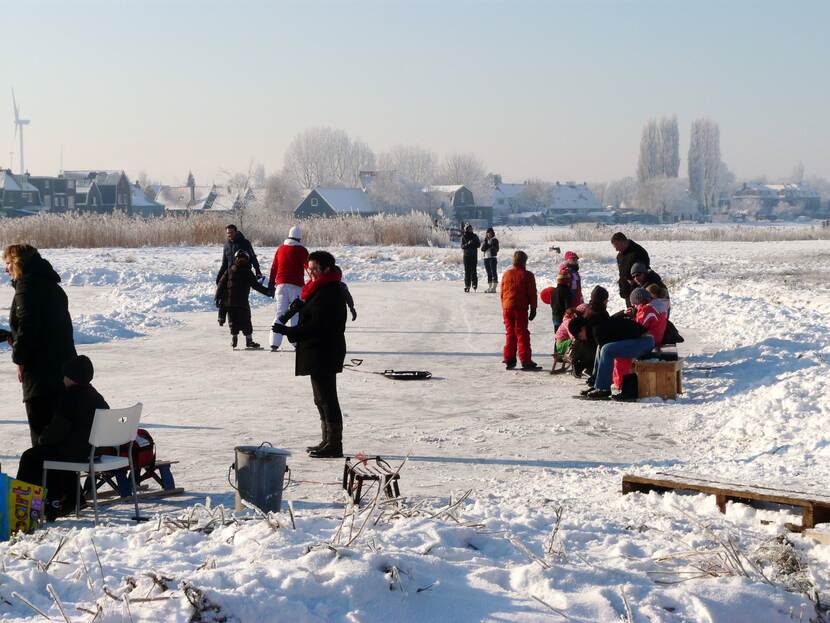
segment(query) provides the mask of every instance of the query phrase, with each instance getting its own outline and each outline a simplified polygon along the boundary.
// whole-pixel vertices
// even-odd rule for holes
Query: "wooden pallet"
[[[635,360],[633,364],[633,372],[637,374],[638,386],[638,397],[642,398],[658,396],[664,399],[676,399],[677,395],[683,393],[682,384],[682,373],[683,359],[678,359],[674,361],[646,360]]]
[[[790,529],[801,532],[803,529],[814,528],[816,524],[830,522],[830,497],[813,493],[709,480],[697,477],[678,474],[659,473],[652,477],[646,477],[629,474],[624,475],[622,481],[622,493],[658,491],[663,492],[677,490],[693,491],[714,495],[720,511],[724,513],[727,501],[737,501],[745,503],[765,502],[801,508],[802,514],[802,526],[788,525]]]

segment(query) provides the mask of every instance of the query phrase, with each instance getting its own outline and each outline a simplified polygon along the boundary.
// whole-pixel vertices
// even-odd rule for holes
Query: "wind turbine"
[[[23,127],[29,124],[31,120],[20,118],[19,112],[19,108],[17,104],[13,89],[12,90],[14,112],[15,136],[19,133],[20,137],[20,173],[25,174],[24,148],[23,133]]]

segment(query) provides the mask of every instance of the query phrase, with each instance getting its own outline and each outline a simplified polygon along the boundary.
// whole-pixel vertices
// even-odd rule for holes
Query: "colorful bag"
[[[5,541],[9,539],[11,534],[20,531],[30,534],[36,528],[43,510],[44,498],[44,491],[42,487],[14,479],[0,472],[0,541]]]

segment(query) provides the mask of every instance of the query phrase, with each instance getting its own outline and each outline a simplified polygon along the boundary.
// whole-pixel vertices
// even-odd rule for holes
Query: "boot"
[[[232,348],[236,349],[237,348],[238,340],[238,336],[236,335],[232,335],[232,339],[231,342]]]
[[[309,452],[311,458],[343,458],[342,445],[342,423],[329,423],[327,439],[325,444],[317,450]]]
[[[320,450],[327,443],[328,431],[326,420],[320,419],[322,438],[321,442],[316,445],[307,447],[305,452],[309,453]]]
[[[261,348],[260,344],[254,341],[253,340],[252,335],[247,335],[245,336],[246,342],[246,348],[249,349],[257,349]]]

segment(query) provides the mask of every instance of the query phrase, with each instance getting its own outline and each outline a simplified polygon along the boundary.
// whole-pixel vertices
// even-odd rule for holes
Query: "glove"
[[[279,334],[286,335],[287,333],[287,328],[285,325],[278,323],[274,323],[272,326],[272,332]]]
[[[225,322],[225,318],[219,316],[218,321],[219,326],[224,326]]]
[[[355,321],[357,317],[357,313],[355,308],[351,308],[351,311],[352,321]]]
[[[528,318],[529,321],[531,321],[535,319],[536,315],[536,309],[534,308],[533,307],[530,311]]]
[[[268,289],[267,296],[271,297],[269,298],[274,298],[275,296],[275,287],[273,286],[269,288]]]

